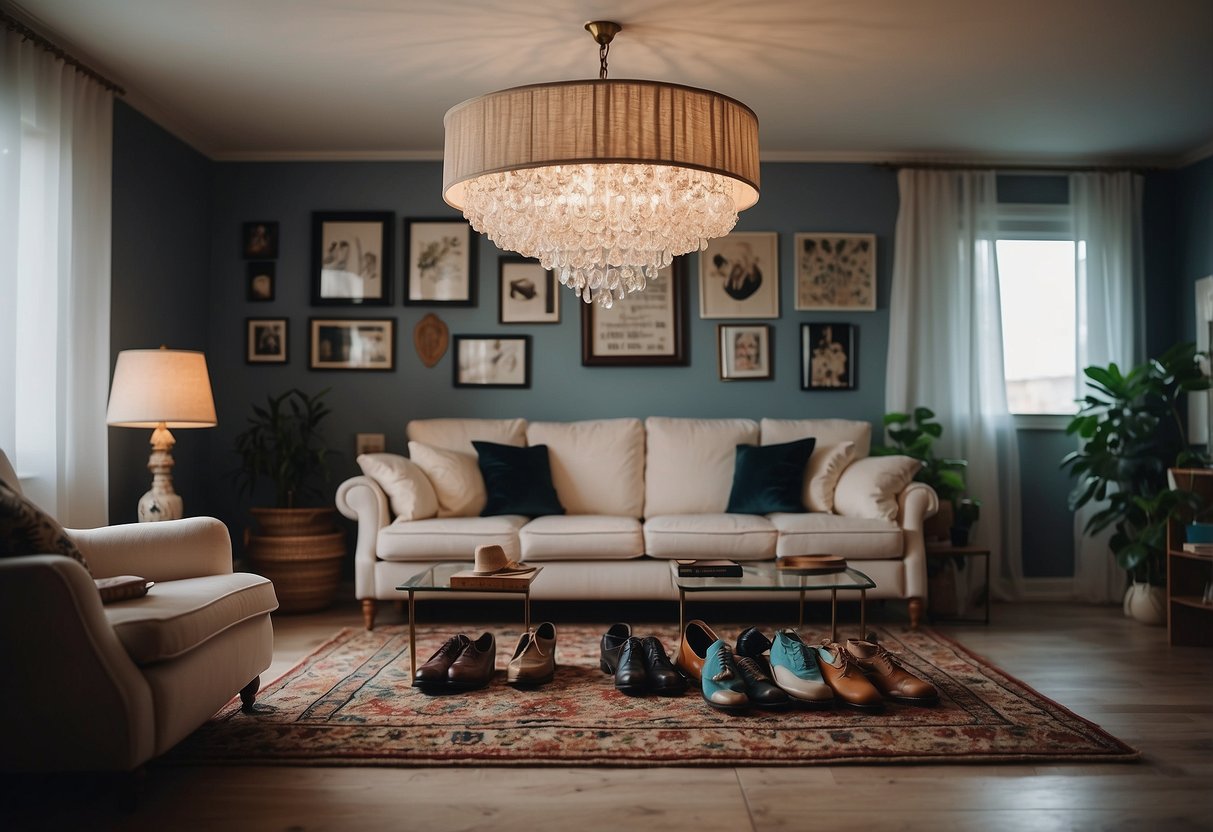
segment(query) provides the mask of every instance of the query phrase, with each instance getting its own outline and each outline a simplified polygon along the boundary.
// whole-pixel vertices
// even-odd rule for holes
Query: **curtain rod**
[[[936,162],[878,162],[876,166],[895,170],[906,169],[937,170],[991,170],[997,173],[1017,173],[1027,175],[1058,176],[1070,173],[1127,171],[1137,173],[1157,172],[1164,169],[1156,166],[1130,165],[1088,165],[1070,166],[1060,165],[1056,166],[1021,164],[960,163]]]
[[[123,96],[127,93],[122,86],[104,76],[64,50],[55,43],[12,16],[0,8],[0,18],[4,23],[7,30],[15,32],[61,60],[68,66],[73,67],[77,72],[90,78],[118,96]]]

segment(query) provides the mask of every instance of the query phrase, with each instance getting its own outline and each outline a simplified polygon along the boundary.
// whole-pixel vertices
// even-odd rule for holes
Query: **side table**
[[[927,543],[925,552],[928,558],[939,559],[958,557],[968,560],[975,558],[984,558],[984,618],[955,618],[950,620],[963,621],[982,622],[987,625],[990,623],[990,610],[991,606],[990,587],[990,559],[991,551],[986,548],[971,545],[961,546],[954,546],[948,543]]]

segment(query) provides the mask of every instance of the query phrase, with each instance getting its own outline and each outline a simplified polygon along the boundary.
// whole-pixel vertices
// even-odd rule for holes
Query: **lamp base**
[[[152,488],[141,497],[137,508],[139,522],[153,522],[183,518],[183,499],[174,491],[171,473],[174,463],[171,453],[175,440],[162,422],[153,432],[151,440],[152,452],[149,457],[148,468],[153,474]]]
[[[154,487],[141,497],[138,504],[138,522],[151,522],[180,519],[183,517],[183,501],[180,495],[173,492],[166,493]]]

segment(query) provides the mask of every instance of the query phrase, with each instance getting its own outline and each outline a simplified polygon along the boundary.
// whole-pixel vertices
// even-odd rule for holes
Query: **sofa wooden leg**
[[[240,690],[241,708],[244,713],[250,714],[255,712],[254,705],[256,695],[259,690],[260,682],[260,677],[256,676],[253,680]]]
[[[910,625],[911,629],[917,630],[920,624],[923,610],[923,599],[915,597],[908,599],[908,609]]]
[[[362,610],[364,622],[364,626],[367,631],[373,630],[376,611],[376,601],[373,599],[364,599],[362,602]]]

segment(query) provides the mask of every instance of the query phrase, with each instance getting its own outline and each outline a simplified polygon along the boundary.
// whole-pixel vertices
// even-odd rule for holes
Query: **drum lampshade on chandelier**
[[[711,91],[644,80],[607,80],[607,55],[612,38],[621,29],[617,23],[597,21],[585,24],[600,46],[600,79],[521,86],[470,99],[448,110],[445,119],[443,198],[500,247],[537,259],[584,300],[609,308],[628,293],[639,291],[678,255],[703,248],[709,239],[726,235],[736,223],[738,212],[756,204],[759,194],[758,117],[743,103]]]

